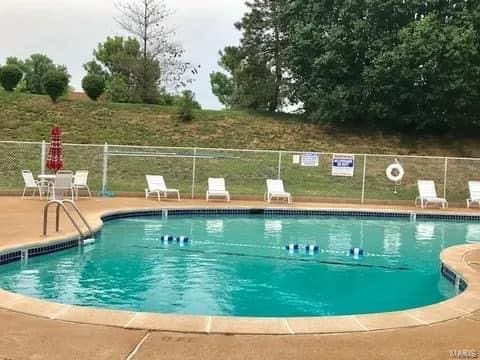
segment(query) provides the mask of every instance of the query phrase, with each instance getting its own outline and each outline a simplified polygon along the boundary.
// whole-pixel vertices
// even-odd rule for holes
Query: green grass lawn
[[[474,138],[456,138],[452,136],[430,137],[409,136],[355,129],[325,127],[304,121],[300,116],[280,114],[273,117],[267,114],[238,111],[197,111],[195,121],[185,123],[176,119],[177,108],[64,99],[54,106],[46,96],[0,92],[0,140],[38,141],[49,140],[49,131],[56,122],[62,127],[64,143],[99,144],[105,143],[144,146],[267,149],[290,151],[344,152],[361,154],[374,153],[409,155],[464,156],[480,156],[480,142]],[[197,155],[213,156],[212,159],[196,159],[195,190],[196,195],[204,194],[208,176],[225,176],[231,194],[262,196],[265,186],[265,179],[277,177],[278,168],[278,153],[198,150]],[[113,157],[109,157],[108,188],[114,191],[142,191],[145,186],[144,174],[164,174],[168,186],[179,188],[184,197],[191,195],[193,159],[188,158],[142,157]],[[330,176],[331,155],[322,155],[319,167],[310,168],[292,164],[292,152],[282,154],[281,176],[284,180],[288,191],[298,195],[359,200],[361,195],[363,168],[363,155],[357,156],[355,175],[347,178]],[[393,185],[385,176],[385,169],[392,161],[392,157],[367,157],[365,195],[367,200],[412,200],[416,195],[416,180],[420,178],[436,180],[438,195],[443,195],[444,160],[399,158],[407,172],[397,195],[393,195]],[[0,143],[0,190],[22,188],[21,169],[30,169],[37,174],[40,169],[40,146],[35,144],[17,145]],[[64,146],[65,166],[70,169],[89,169],[91,190],[100,190],[103,156],[103,147]],[[480,180],[479,162],[454,160],[449,162],[447,182],[447,197],[451,200],[465,200],[468,180]],[[180,155],[193,155],[193,149],[149,149],[153,152],[174,152]],[[129,148],[128,151],[147,151],[141,148]],[[110,147],[112,151],[126,151],[121,148]]]

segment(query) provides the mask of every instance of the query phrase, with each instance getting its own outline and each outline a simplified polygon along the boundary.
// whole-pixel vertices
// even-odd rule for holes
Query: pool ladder
[[[43,227],[43,236],[47,235],[48,213],[48,209],[52,204],[56,204],[56,230],[58,233],[60,226],[60,207],[70,220],[78,232],[80,236],[79,242],[82,243],[84,239],[94,236],[92,229],[79,209],[73,201],[67,199],[65,200],[52,200],[47,203],[44,208]],[[84,234],[81,229],[79,225],[72,216],[71,212],[67,209],[66,204],[69,204],[73,208],[84,224],[88,228],[88,233]]]

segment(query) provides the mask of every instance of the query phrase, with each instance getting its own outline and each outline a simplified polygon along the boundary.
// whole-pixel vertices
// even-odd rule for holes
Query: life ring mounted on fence
[[[386,175],[389,180],[393,182],[397,183],[402,180],[405,172],[401,164],[395,158],[395,162],[389,165],[386,170]]]

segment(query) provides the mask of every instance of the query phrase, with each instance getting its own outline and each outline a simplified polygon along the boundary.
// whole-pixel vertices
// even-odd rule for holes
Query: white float
[[[399,182],[403,179],[405,172],[402,166],[396,158],[395,161],[386,168],[386,175],[389,180],[395,183],[395,188],[394,193],[397,194],[397,186]]]

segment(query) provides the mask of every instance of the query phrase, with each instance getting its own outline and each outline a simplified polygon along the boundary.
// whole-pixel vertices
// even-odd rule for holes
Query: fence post
[[[443,198],[446,198],[446,192],[447,180],[448,162],[448,157],[445,157],[444,170],[444,175]]]
[[[194,148],[193,151],[193,157],[192,174],[192,191],[191,198],[194,199],[195,191],[195,184],[196,166],[196,148]]]
[[[280,179],[281,177],[281,172],[282,156],[282,151],[279,151],[278,167],[277,178]]]
[[[367,156],[368,155],[364,154],[363,175],[362,182],[362,189],[361,200],[361,204],[364,204],[365,198],[365,191],[366,173],[366,162]]]
[[[46,160],[46,144],[45,140],[42,140],[41,149],[41,165],[41,173],[42,175],[45,174]]]
[[[105,196],[105,193],[107,189],[107,182],[108,162],[108,145],[105,141],[103,153],[103,163],[102,182],[102,195]]]

